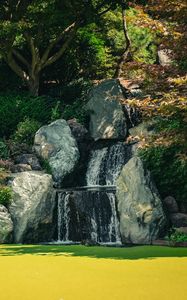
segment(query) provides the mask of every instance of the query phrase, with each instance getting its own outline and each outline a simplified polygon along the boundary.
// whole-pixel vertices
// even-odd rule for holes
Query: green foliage
[[[53,109],[52,107],[51,116],[51,122],[52,122],[60,118],[61,114],[60,109],[60,101],[57,101],[56,105],[55,105]]]
[[[12,192],[10,187],[4,186],[0,186],[0,204],[6,206],[6,207],[10,204],[12,197]]]
[[[76,118],[79,123],[84,124],[87,122],[88,116],[86,111],[84,107],[84,102],[80,99],[78,99],[78,100],[74,102],[70,105],[66,105],[65,107],[62,115],[64,119],[68,120],[69,119]]]
[[[180,243],[181,242],[187,242],[187,234],[186,234],[182,232],[177,231],[175,228],[171,228],[171,229],[167,237],[168,241],[169,239],[170,244],[174,244],[178,242]]]
[[[98,26],[94,22],[78,30],[78,42],[79,46],[78,50],[79,60],[80,66],[83,68],[84,76],[87,76],[91,78],[101,78],[109,76],[108,70],[112,67],[112,58],[110,49],[107,47],[106,42],[105,36],[102,31],[98,31]]]
[[[48,161],[49,160],[43,159],[40,160],[40,161],[42,168],[43,169],[47,172],[45,173],[52,175],[52,170],[50,165]]]
[[[9,155],[9,150],[7,146],[3,140],[0,140],[0,159],[8,159]]]
[[[17,129],[14,134],[13,133],[12,139],[14,142],[19,144],[24,143],[30,145],[31,145],[33,144],[33,140],[36,132],[41,126],[41,124],[39,122],[32,119],[26,118],[25,120],[20,122],[17,127]]]
[[[52,99],[48,97],[33,97],[28,94],[21,94],[8,93],[4,94],[0,94],[0,137],[8,137],[14,133],[16,127],[17,127],[18,123],[24,121],[25,118],[29,118],[37,121],[42,124],[46,124],[50,121],[51,117],[51,109],[55,106],[56,102]]]
[[[162,145],[152,145],[147,148],[140,150],[140,154],[146,166],[151,172],[153,176],[157,186],[160,192],[163,197],[170,195],[174,196],[178,201],[186,201],[187,189],[187,160],[182,160],[179,154],[180,152],[180,147],[177,145],[168,145],[170,146]]]
[[[132,21],[128,23],[128,27],[129,35],[131,40],[132,46],[133,59],[136,61],[150,64],[155,63],[157,54],[157,48],[156,43],[158,39],[157,36],[157,32],[151,30],[145,23],[145,26],[136,26],[135,21],[139,19],[138,12],[136,9],[130,9],[128,12],[128,18],[132,20],[134,19],[134,25]]]

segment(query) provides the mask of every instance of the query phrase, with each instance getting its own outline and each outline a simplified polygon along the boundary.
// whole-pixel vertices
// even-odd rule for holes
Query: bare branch
[[[41,66],[44,67],[46,66],[46,63],[48,59],[49,55],[51,51],[57,43],[61,41],[66,34],[67,34],[76,28],[78,24],[78,22],[73,22],[71,25],[64,29],[64,31],[55,39],[51,42],[45,51],[41,59]]]
[[[29,70],[30,65],[28,61],[25,59],[21,53],[18,53],[20,52],[15,49],[12,50],[13,53],[20,62],[22,62]]]
[[[32,57],[31,74],[32,77],[34,74],[37,68],[38,73],[41,70],[40,65],[40,59],[39,50],[35,44],[34,40],[28,33],[24,33],[25,38],[30,48],[31,53]]]
[[[51,56],[43,66],[43,68],[47,66],[52,64],[58,60],[64,53],[73,39],[76,32],[73,32],[67,39],[63,44],[59,51],[58,51],[52,56]]]
[[[128,32],[126,18],[126,10],[124,5],[122,3],[122,12],[123,24],[123,28],[126,44],[125,48],[121,56],[117,65],[116,71],[115,74],[115,78],[117,78],[121,76],[122,69],[123,65],[127,58],[130,51],[131,43],[130,36],[129,38]]]
[[[101,16],[105,14],[109,11],[111,11],[109,10],[113,7],[112,6],[111,4],[109,7],[104,10],[100,13],[97,15]]]
[[[14,59],[12,51],[9,51],[7,55],[6,56],[6,60],[11,69],[22,79],[25,81],[28,81],[29,79],[29,77],[27,73],[18,65]]]

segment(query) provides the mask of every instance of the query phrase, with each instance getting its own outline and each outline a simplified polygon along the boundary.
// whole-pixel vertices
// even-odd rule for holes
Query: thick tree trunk
[[[30,77],[27,83],[30,94],[34,96],[38,96],[39,92],[39,75],[37,75],[33,76],[31,79]]]

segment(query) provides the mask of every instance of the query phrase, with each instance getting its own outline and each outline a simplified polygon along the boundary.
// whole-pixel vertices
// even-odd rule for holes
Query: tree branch
[[[29,69],[30,66],[28,61],[24,58],[22,54],[20,53],[15,49],[12,50],[13,53],[20,62],[21,62]]]
[[[57,43],[61,41],[66,34],[71,33],[69,32],[76,30],[74,29],[78,27],[79,22],[78,21],[73,23],[65,29],[64,30],[56,39],[51,42],[45,51],[41,59],[41,67],[45,67],[50,53],[51,51]]]
[[[110,5],[110,6],[100,13],[99,14],[98,13],[99,17],[105,14],[109,11],[111,10],[109,9],[111,9],[113,5]]]
[[[131,43],[130,36],[129,38],[128,32],[126,18],[126,11],[124,3],[124,1],[122,1],[122,14],[123,24],[123,28],[125,39],[126,45],[124,50],[118,62],[116,70],[114,77],[117,78],[121,76],[122,70],[123,65],[127,58],[130,51]]]
[[[11,69],[22,79],[25,81],[28,81],[29,79],[29,77],[27,73],[18,65],[14,59],[12,51],[9,51],[7,55],[6,56],[6,60]]]
[[[47,66],[52,64],[58,60],[64,53],[73,39],[79,27],[80,22],[76,22],[78,23],[74,23],[71,25],[71,29],[70,31],[69,27],[65,29],[68,30],[69,35],[59,50],[54,55],[47,59],[45,63],[42,64],[42,68],[46,67]],[[55,41],[52,46],[50,44],[50,49],[52,49],[56,44],[56,43],[62,39],[62,37],[55,40]],[[47,57],[49,56],[47,55],[46,55]],[[66,32],[67,34],[67,31]]]
[[[25,38],[30,48],[31,53],[32,57],[31,74],[32,78],[34,75],[35,70],[36,72],[36,67],[38,72],[41,70],[40,65],[40,59],[39,50],[35,45],[34,40],[28,33],[24,33]]]

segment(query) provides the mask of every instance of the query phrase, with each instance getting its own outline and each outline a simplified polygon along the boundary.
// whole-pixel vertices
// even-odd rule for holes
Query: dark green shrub
[[[16,127],[17,127],[18,123],[24,121],[25,118],[34,119],[42,124],[46,124],[51,121],[51,116],[52,108],[56,106],[56,102],[54,99],[47,97],[34,97],[28,94],[20,94],[18,95],[13,93],[11,94],[5,93],[7,94],[0,94],[0,137],[8,137],[14,133]]]
[[[172,246],[172,244],[175,245],[175,243],[180,242],[178,243],[183,242],[187,242],[187,234],[186,234],[182,232],[177,231],[175,228],[171,228],[171,229],[167,237],[167,238]]]
[[[160,192],[163,197],[170,195],[175,197],[179,201],[187,201],[187,161],[182,159],[179,154],[180,152],[180,145],[172,145],[167,147],[163,145],[154,145],[147,148],[140,150],[139,153],[144,162],[146,167],[150,170],[154,178],[156,184]]]
[[[12,137],[13,141],[16,143],[22,144],[23,143],[30,145],[34,144],[33,143],[34,137],[36,132],[41,126],[41,124],[39,122],[32,119],[26,118],[26,119],[18,124],[17,129]]]
[[[88,115],[84,107],[84,103],[85,104],[82,100],[83,99],[78,100],[73,103],[70,105],[66,105],[62,114],[62,117],[67,120],[69,119],[76,118],[78,122],[82,123],[80,124],[85,124],[87,120],[88,116]]]
[[[10,204],[12,197],[12,192],[10,187],[4,186],[0,186],[0,204],[6,206],[6,207]]]
[[[48,161],[49,160],[44,159],[40,159],[40,161],[42,168],[43,169],[47,172],[45,173],[52,175],[52,170],[50,165]]]
[[[51,122],[52,122],[60,118],[61,117],[60,106],[60,101],[57,101],[57,102],[54,108],[52,108],[51,115]]]
[[[3,140],[0,140],[0,159],[8,159],[9,155],[9,150],[7,146]]]

